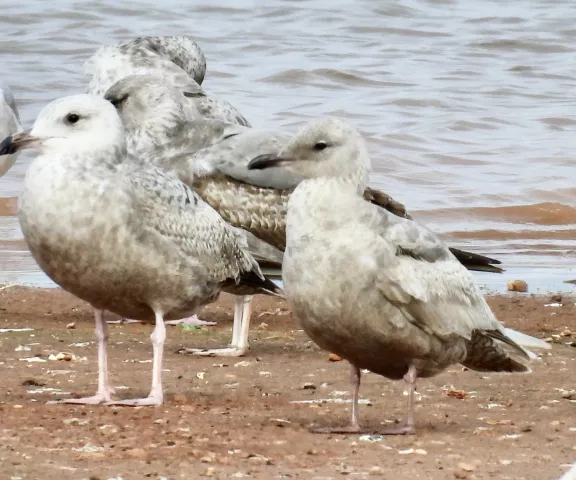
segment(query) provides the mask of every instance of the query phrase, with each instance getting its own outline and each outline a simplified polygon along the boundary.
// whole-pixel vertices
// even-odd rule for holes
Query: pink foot
[[[143,321],[134,319],[122,318],[123,319],[115,320],[110,320],[105,323],[112,324],[120,324],[139,323],[144,323]]]
[[[326,427],[311,427],[310,430],[313,433],[329,434],[330,433],[361,433],[361,427],[357,424],[350,424],[346,426]]]
[[[163,396],[149,396],[149,397],[133,399],[107,401],[106,405],[113,406],[115,405],[120,406],[134,406],[132,407],[141,406],[155,406],[163,404]]]
[[[61,404],[59,403],[68,404],[76,404],[95,405],[111,401],[110,395],[97,394],[91,397],[75,398],[71,398],[48,401],[47,404]]]
[[[175,320],[165,321],[165,324],[170,325],[178,325],[183,324],[181,325],[200,326],[210,326],[217,325],[217,322],[211,322],[202,320],[197,317],[197,315],[194,315],[183,319]]]
[[[379,432],[378,433],[382,435],[411,435],[415,434],[415,430],[414,426],[408,425],[403,425],[405,426],[392,427],[388,428],[383,431]]]

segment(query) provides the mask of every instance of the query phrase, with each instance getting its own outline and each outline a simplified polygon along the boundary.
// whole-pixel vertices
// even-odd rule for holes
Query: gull
[[[129,75],[152,75],[166,84],[181,88],[188,100],[190,110],[198,118],[209,118],[222,119],[232,123],[249,126],[248,120],[234,107],[228,102],[208,93],[201,87],[206,71],[206,60],[203,52],[194,40],[187,36],[149,36],[140,37],[128,42],[123,42],[113,45],[103,45],[90,57],[84,63],[84,73],[90,77],[87,93],[102,96],[116,82]]]
[[[37,264],[56,284],[91,305],[95,312],[99,378],[97,393],[92,397],[62,400],[69,403],[128,405],[133,406],[163,404],[163,392],[161,376],[164,343],[166,335],[164,320],[179,319],[191,314],[199,307],[216,300],[221,291],[244,291],[280,294],[279,288],[263,276],[255,260],[248,250],[248,241],[241,231],[230,226],[190,188],[169,173],[152,166],[143,166],[127,157],[122,123],[114,107],[101,97],[86,94],[60,98],[42,108],[31,130],[6,138],[0,146],[0,155],[15,153],[24,148],[38,148],[40,152],[27,169],[23,190],[19,200],[19,221],[26,242]],[[113,401],[108,375],[106,348],[108,336],[107,324],[103,320],[103,309],[156,324],[151,337],[153,349],[152,385],[148,397]]]
[[[283,286],[290,308],[312,340],[322,348],[336,353],[350,363],[353,389],[353,406],[350,424],[344,427],[318,428],[319,432],[359,432],[358,403],[361,369],[366,369],[392,380],[404,379],[409,386],[407,424],[385,430],[383,434],[410,434],[415,432],[414,397],[416,379],[434,376],[458,362],[472,370],[499,372],[530,372],[526,365],[512,357],[513,353],[528,359],[536,356],[523,347],[551,348],[546,342],[503,327],[494,316],[470,273],[436,234],[412,220],[397,216],[366,201],[363,197],[371,164],[364,140],[354,127],[338,119],[329,117],[310,122],[277,154],[264,154],[253,159],[248,168],[258,170],[283,166],[304,177],[290,196],[286,222],[286,243],[282,271]]]
[[[121,79],[106,92],[105,97],[117,108],[125,128],[129,153],[144,162],[175,173],[185,183],[190,186],[230,224],[251,233],[274,249],[277,264],[267,264],[266,274],[274,278],[280,277],[280,266],[286,243],[285,223],[287,203],[293,190],[304,177],[279,166],[261,171],[247,169],[250,161],[259,154],[279,153],[292,137],[286,132],[249,128],[218,120],[189,120],[186,111],[186,100],[183,92],[150,75],[132,75]],[[182,353],[217,356],[243,356],[248,348],[248,336],[250,316],[250,298],[238,298],[235,311],[232,343],[229,347],[212,349],[181,349]],[[498,260],[452,248],[452,252],[468,269],[501,273]],[[365,200],[378,205],[401,217],[410,218],[404,206],[385,193],[367,186],[364,192]]]

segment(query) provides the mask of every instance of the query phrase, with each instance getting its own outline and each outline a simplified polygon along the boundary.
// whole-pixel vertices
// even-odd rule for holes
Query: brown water
[[[373,183],[406,204],[414,216],[448,238],[452,244],[501,258],[508,270],[504,276],[479,274],[477,278],[491,289],[501,289],[508,278],[526,278],[532,291],[570,289],[562,280],[576,277],[576,187],[573,182],[576,144],[576,70],[575,66],[576,4],[570,0],[519,0],[515,2],[452,0],[285,0],[229,0],[216,2],[175,0],[127,2],[120,8],[111,0],[85,2],[61,0],[20,2],[3,0],[0,21],[1,77],[14,87],[25,126],[29,126],[43,105],[54,98],[84,91],[86,82],[80,65],[99,45],[144,35],[191,34],[205,51],[209,64],[205,88],[232,101],[256,127],[294,129],[310,118],[325,114],[338,115],[355,123],[368,138],[374,165]],[[46,280],[27,253],[13,211],[29,157],[24,156],[0,182],[0,256],[0,281],[46,284]]]

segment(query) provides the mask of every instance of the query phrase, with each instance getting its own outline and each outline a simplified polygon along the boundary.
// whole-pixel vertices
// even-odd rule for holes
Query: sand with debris
[[[366,375],[361,390],[361,421],[373,435],[321,435],[308,432],[310,424],[328,425],[348,419],[348,368],[345,362],[333,362],[304,335],[282,301],[257,296],[249,355],[242,358],[200,358],[174,353],[183,346],[220,346],[229,342],[232,298],[225,295],[198,313],[201,318],[220,322],[216,327],[191,328],[169,327],[165,363],[166,404],[160,407],[127,408],[98,406],[46,405],[46,401],[70,393],[81,396],[94,391],[97,377],[91,308],[61,290],[12,287],[1,290],[0,329],[27,329],[18,331],[0,330],[3,389],[0,394],[0,478],[43,479],[232,479],[236,478],[329,480],[342,478],[425,479],[513,479],[556,480],[576,458],[576,327],[574,299],[514,295],[490,297],[489,302],[500,320],[507,326],[554,341],[554,349],[532,364],[533,372],[528,375],[481,374],[456,367],[432,379],[419,381],[421,398],[417,408],[417,436],[380,438],[376,432],[389,422],[404,420],[406,406],[402,382],[393,383],[372,374]],[[138,324],[112,324],[109,352],[112,381],[120,398],[146,394],[150,381],[150,326]]]

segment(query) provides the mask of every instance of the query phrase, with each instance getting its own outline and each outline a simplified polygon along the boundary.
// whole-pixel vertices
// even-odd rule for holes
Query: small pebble
[[[466,463],[463,462],[458,464],[458,468],[467,472],[471,472],[475,470],[476,467],[474,465],[467,463]]]
[[[112,435],[118,432],[118,427],[111,425],[106,424],[99,427],[100,432],[101,430],[102,435]]]
[[[75,418],[70,418],[62,420],[62,422],[66,425],[86,425],[90,422],[87,420],[82,420],[78,418],[74,417]]]
[[[270,465],[271,463],[270,459],[264,456],[256,454],[251,454],[247,456],[247,459],[253,463],[263,464]]]
[[[507,287],[508,291],[525,292],[529,291],[528,290],[528,285],[525,281],[521,280],[513,280],[507,282]]]
[[[446,392],[446,395],[452,397],[459,399],[462,399],[466,398],[467,394],[467,392],[463,390],[461,390],[451,389]]]
[[[148,454],[144,449],[140,448],[133,448],[135,449],[131,449],[126,452],[131,458],[142,460],[147,460],[148,458]]]
[[[249,366],[254,362],[252,362],[245,360],[244,361],[240,361],[234,364],[234,367],[244,367]]]

